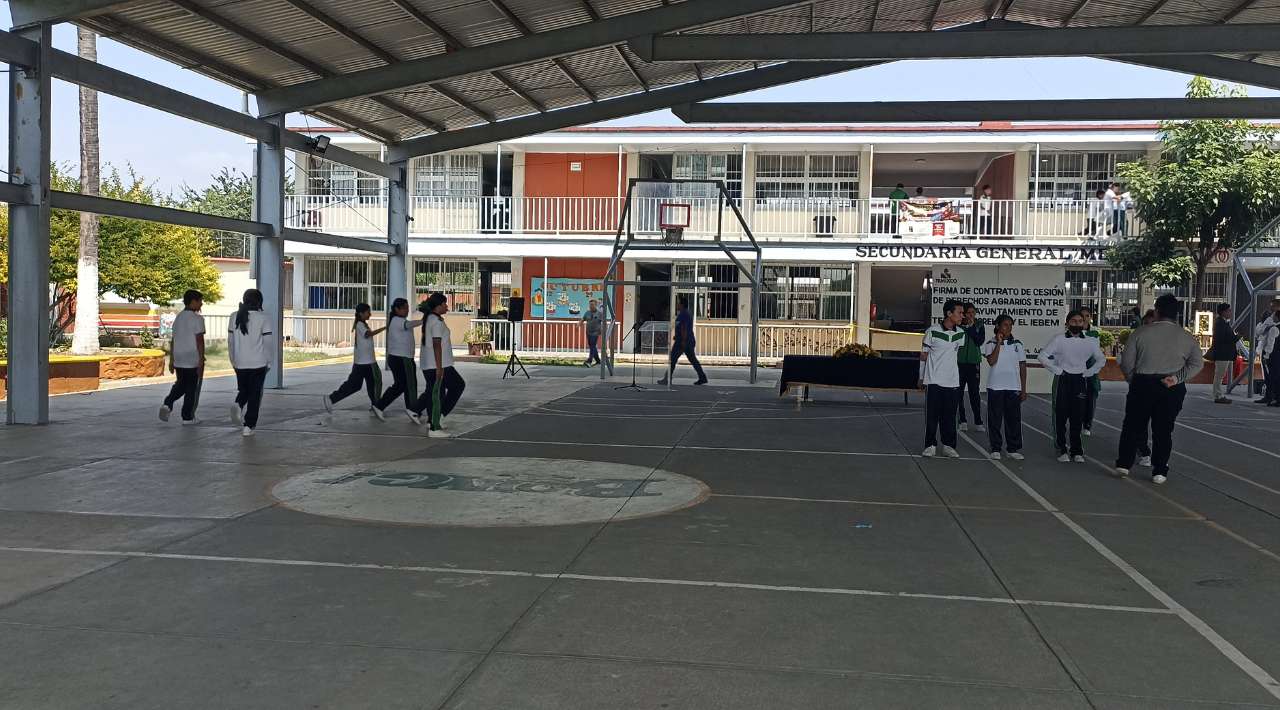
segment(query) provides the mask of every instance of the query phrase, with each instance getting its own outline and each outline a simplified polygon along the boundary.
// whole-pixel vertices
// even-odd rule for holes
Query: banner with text
[[[1014,335],[1026,345],[1028,353],[1036,353],[1054,336],[1062,332],[1067,306],[1064,269],[1055,267],[938,265],[932,271],[931,308],[933,319],[941,318],[943,303],[949,299],[974,303],[978,317],[986,324],[989,338],[996,316],[1007,313],[1014,318]]]
[[[565,319],[578,320],[587,312],[590,300],[603,301],[603,281],[562,278],[552,278],[532,277],[531,282],[532,295],[531,312],[531,319]]]

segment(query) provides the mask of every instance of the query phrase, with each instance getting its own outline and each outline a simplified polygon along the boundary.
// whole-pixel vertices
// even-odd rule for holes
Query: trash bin
[[[836,219],[835,215],[816,215],[813,217],[814,227],[814,236],[820,238],[831,238],[834,234]]]

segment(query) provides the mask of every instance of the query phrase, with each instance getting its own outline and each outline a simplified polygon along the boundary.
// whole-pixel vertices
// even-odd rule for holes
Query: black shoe
[[[1270,402],[1267,406],[1272,407],[1280,407],[1280,401],[1272,401],[1274,402]]]
[[[1267,405],[1271,404],[1271,400],[1265,399],[1261,399],[1253,401],[1256,404]]]
[[[698,385],[703,385],[708,384],[709,380],[705,378],[703,378],[698,380],[693,384]]]

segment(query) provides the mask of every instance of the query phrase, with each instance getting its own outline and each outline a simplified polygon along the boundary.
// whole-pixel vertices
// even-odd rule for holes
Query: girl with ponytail
[[[448,312],[447,297],[438,292],[431,295],[420,307],[427,319],[420,343],[420,359],[424,375],[425,389],[411,411],[421,417],[425,413],[429,414],[428,436],[448,437],[442,420],[455,408],[465,388],[465,382],[454,367],[450,331],[442,316]]]
[[[371,314],[371,308],[368,304],[360,303],[355,308],[353,329],[354,351],[352,370],[344,383],[332,393],[323,397],[323,402],[326,412],[332,413],[334,404],[356,392],[361,388],[362,384],[366,387],[371,404],[371,412],[378,402],[381,392],[381,374],[376,362],[373,338],[386,328],[371,330],[368,324]]]
[[[243,426],[242,434],[246,437],[252,436],[256,427],[266,376],[270,363],[270,352],[272,332],[271,325],[263,310],[263,295],[258,289],[249,289],[244,292],[241,302],[229,329],[228,345],[231,364],[235,371],[237,382],[237,396],[231,408],[231,418],[234,424]]]
[[[413,358],[414,354],[413,329],[422,325],[424,320],[409,320],[409,302],[403,298],[396,298],[392,303],[386,327],[387,337],[386,349],[387,353],[386,364],[393,377],[393,385],[382,393],[382,397],[374,403],[372,414],[385,422],[385,409],[400,396],[404,397],[406,413],[415,424],[420,424],[420,418],[411,410],[417,398],[417,387],[416,368]]]

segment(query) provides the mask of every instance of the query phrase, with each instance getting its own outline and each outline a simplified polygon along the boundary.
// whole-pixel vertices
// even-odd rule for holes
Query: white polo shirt
[[[415,345],[413,330],[416,323],[399,316],[392,316],[389,322],[387,330],[387,342],[386,346],[388,355],[413,359]]]
[[[236,369],[256,369],[270,366],[270,358],[268,350],[268,341],[272,333],[271,326],[265,313],[260,310],[248,311],[247,332],[243,332],[237,327],[235,314],[230,318],[229,337],[232,343],[232,366]]]
[[[922,342],[922,351],[928,355],[923,364],[921,379],[925,385],[933,384],[941,387],[958,388],[959,384],[957,353],[965,341],[966,334],[963,329],[945,330],[941,324],[933,324],[925,331]]]
[[[445,368],[454,366],[451,339],[451,332],[442,317],[428,317],[426,324],[426,337],[421,346],[420,365],[424,371],[433,370],[437,367],[433,343],[434,339],[439,338],[441,342],[441,367]]]
[[[354,339],[354,364],[359,365],[369,365],[376,364],[376,360],[374,346],[374,340],[366,334],[371,330],[366,322],[360,322],[356,324],[353,335]]]
[[[1021,364],[1026,362],[1025,344],[1015,338],[1002,343],[996,363],[990,366],[988,377],[987,388],[991,390],[1004,391],[1021,391]],[[980,348],[984,357],[989,356],[995,349],[996,343],[995,339],[990,339]]]
[[[203,318],[198,312],[190,310],[183,310],[175,319],[172,325],[172,356],[173,367],[186,369],[200,367],[200,362],[199,354],[196,337],[205,334],[205,327]]]

